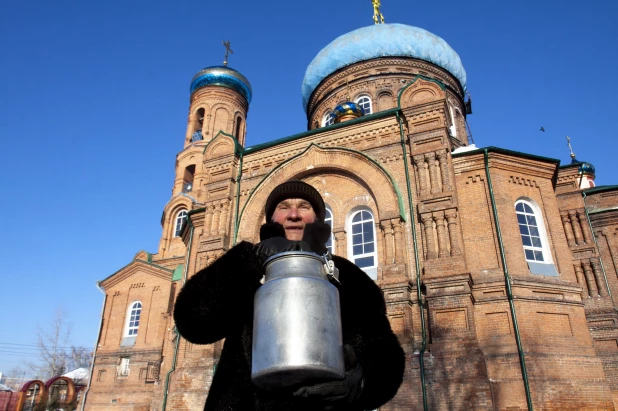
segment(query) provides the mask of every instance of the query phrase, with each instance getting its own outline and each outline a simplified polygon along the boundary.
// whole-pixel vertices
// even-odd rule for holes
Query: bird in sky
[[[544,127],[541,127],[539,131],[544,132],[545,132],[545,131]]]

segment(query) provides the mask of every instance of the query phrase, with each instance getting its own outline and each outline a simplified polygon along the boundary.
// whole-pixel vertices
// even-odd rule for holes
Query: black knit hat
[[[285,199],[296,198],[301,198],[308,201],[311,205],[319,222],[324,222],[325,216],[325,204],[319,192],[312,186],[299,180],[290,180],[279,185],[273,189],[266,202],[265,207],[266,217],[269,222],[278,204]]]

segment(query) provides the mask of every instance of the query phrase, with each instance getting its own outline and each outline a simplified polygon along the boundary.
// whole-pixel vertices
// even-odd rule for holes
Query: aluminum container
[[[265,281],[255,294],[254,307],[252,361],[252,382],[261,388],[270,389],[282,388],[328,380],[342,379],[345,375],[343,352],[339,292],[329,279],[336,281],[338,276],[333,263],[310,252],[293,251],[278,254],[271,257],[264,263]]]

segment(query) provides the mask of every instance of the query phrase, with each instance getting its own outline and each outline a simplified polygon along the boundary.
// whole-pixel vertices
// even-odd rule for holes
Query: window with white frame
[[[326,248],[330,251],[331,254],[334,254],[335,250],[334,243],[335,245],[334,238],[334,234],[332,233],[333,221],[333,216],[332,212],[328,206],[326,206],[325,218],[324,222],[330,226],[331,228],[331,233],[329,238],[326,244]]]
[[[331,111],[327,111],[324,115],[322,119],[322,125],[323,127],[332,125],[334,121],[333,116]]]
[[[372,113],[372,108],[371,99],[369,96],[363,95],[364,96],[360,96],[355,100],[356,104],[363,108],[365,116]]]
[[[187,211],[185,210],[181,210],[176,216],[174,233],[174,237],[176,237],[180,236],[182,228],[182,225],[184,220],[187,215]]]
[[[121,358],[118,370],[118,375],[121,376],[128,376],[130,371],[130,360],[128,357],[124,357],[122,358]]]
[[[125,328],[125,337],[133,337],[137,336],[140,320],[142,308],[141,302],[135,301],[129,308],[127,315],[127,322]]]
[[[348,254],[353,262],[360,268],[364,270],[372,279],[377,279],[377,252],[374,219],[372,213],[368,210],[360,210],[351,214],[349,224],[351,237],[348,241]]]
[[[524,254],[530,270],[534,274],[557,276],[557,272],[553,263],[541,212],[537,205],[532,201],[525,199],[521,199],[515,202],[515,208]]]

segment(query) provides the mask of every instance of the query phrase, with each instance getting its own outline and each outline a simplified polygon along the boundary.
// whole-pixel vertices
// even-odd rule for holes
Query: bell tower
[[[249,81],[239,72],[227,66],[227,60],[223,66],[216,66],[204,68],[193,77],[190,87],[190,104],[184,148],[192,144],[203,145],[211,141],[220,131],[233,137],[244,147],[246,134],[246,118],[252,95],[252,90]]]
[[[235,181],[227,182],[224,176],[238,174],[239,162],[236,151],[237,144],[244,147],[246,136],[246,119],[252,92],[250,83],[241,73],[227,66],[227,53],[223,66],[213,66],[202,69],[193,78],[190,85],[190,102],[187,128],[183,148],[176,157],[175,177],[170,201],[165,205],[161,222],[164,231],[159,246],[159,254],[165,258],[182,255],[186,253],[186,245],[181,237],[183,221],[191,210],[206,207],[209,211],[208,227],[203,230],[205,234],[221,242],[222,233],[227,232],[230,222],[230,207]],[[227,158],[225,164],[226,171],[222,171],[220,162],[223,157]],[[229,42],[223,42],[229,53]],[[208,145],[218,137],[220,141]]]

